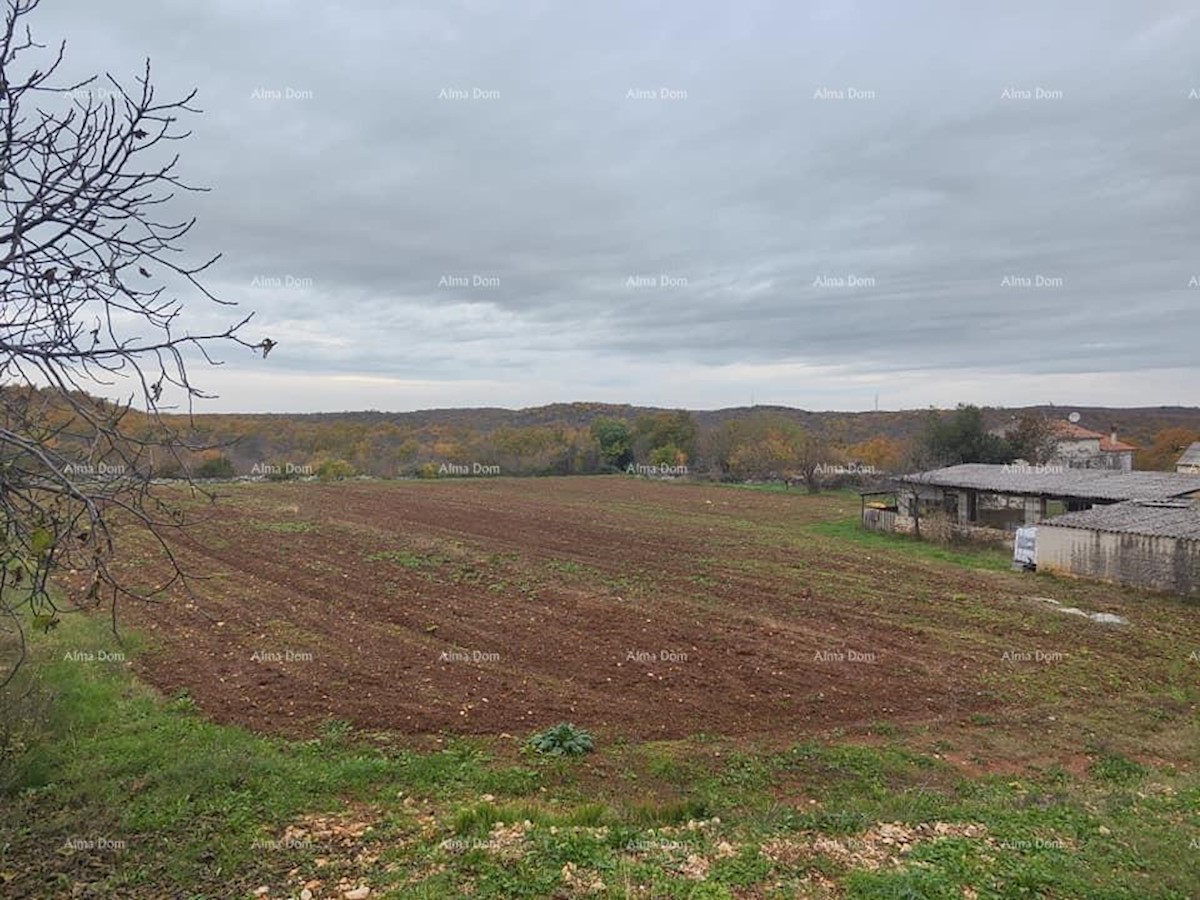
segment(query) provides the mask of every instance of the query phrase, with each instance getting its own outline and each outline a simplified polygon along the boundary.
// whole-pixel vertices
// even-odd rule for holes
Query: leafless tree
[[[1016,456],[1031,464],[1041,465],[1049,462],[1056,456],[1058,441],[1051,419],[1035,410],[1027,410],[1015,417],[1012,425],[1006,436]]]
[[[820,476],[822,468],[833,461],[833,452],[829,441],[821,435],[810,431],[801,430],[798,434],[795,443],[796,470],[805,483],[808,492],[814,494],[820,492]]]
[[[166,538],[183,517],[152,483],[153,460],[178,459],[184,440],[162,415],[205,396],[189,379],[188,364],[218,364],[209,351],[222,342],[267,352],[273,342],[248,343],[238,335],[250,317],[229,316],[234,324],[192,334],[180,318],[186,304],[224,304],[198,280],[217,258],[189,266],[181,246],[195,221],[161,221],[176,194],[197,190],[180,180],[170,145],[189,136],[178,125],[181,115],[196,113],[191,94],[177,102],[160,103],[151,84],[149,61],[129,89],[111,76],[62,85],[56,76],[67,45],[51,49],[35,42],[26,21],[39,0],[8,0],[0,53],[0,469],[0,687],[10,680],[26,657],[27,639],[33,629],[51,629],[65,609],[110,605],[114,623],[121,598],[147,598],[184,578]],[[127,525],[148,530],[169,562],[170,575],[152,589],[134,590],[113,568],[119,532]],[[73,572],[67,593],[51,591],[53,573]],[[95,399],[99,393],[129,398],[120,403]]]

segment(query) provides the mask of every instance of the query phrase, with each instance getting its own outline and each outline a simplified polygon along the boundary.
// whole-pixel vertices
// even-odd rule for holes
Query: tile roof
[[[1058,466],[1033,466],[974,464],[963,464],[946,468],[899,477],[899,482],[954,488],[965,488],[1005,494],[1119,501],[1126,500],[1158,500],[1174,498],[1200,492],[1200,475],[1147,471],[1129,472],[1101,469],[1074,469]]]
[[[1058,440],[1100,440],[1100,450],[1107,452],[1128,452],[1135,451],[1137,447],[1118,440],[1114,442],[1111,433],[1102,433],[1091,430],[1066,420],[1056,420],[1050,423],[1050,427],[1053,434]]]
[[[1200,541],[1200,503],[1175,501],[1145,502],[1131,501],[1096,507],[1085,511],[1069,513],[1045,520],[1039,524],[1046,526],[1076,528],[1101,531],[1177,538]]]
[[[1062,439],[1098,439],[1104,437],[1101,433],[1089,430],[1077,424],[1064,420],[1055,420],[1050,423],[1050,428],[1055,437]]]

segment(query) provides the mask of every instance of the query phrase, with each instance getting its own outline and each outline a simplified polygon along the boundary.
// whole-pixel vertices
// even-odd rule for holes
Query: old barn
[[[1010,539],[1016,528],[1036,524],[1050,516],[1135,500],[1160,501],[1200,499],[1200,474],[1140,471],[1125,472],[1115,469],[1075,469],[1067,467],[977,464],[964,464],[899,477],[889,491],[874,491],[863,494],[863,526],[877,530],[905,532],[921,531],[930,520],[941,519],[961,533],[992,539]]]
[[[1037,528],[1036,557],[1039,570],[1087,577],[1192,596],[1200,596],[1200,502],[1181,500],[1141,500],[1094,507],[1089,510],[1064,514],[1044,521]]]

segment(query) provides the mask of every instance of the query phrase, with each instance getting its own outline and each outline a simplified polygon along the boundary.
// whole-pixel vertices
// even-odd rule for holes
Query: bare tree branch
[[[244,315],[227,327],[193,334],[182,321],[186,303],[233,305],[214,296],[199,280],[219,257],[189,265],[182,246],[196,220],[162,221],[159,212],[182,194],[199,191],[177,175],[178,155],[163,150],[191,134],[178,126],[182,116],[198,113],[192,94],[171,103],[156,100],[149,61],[130,87],[107,75],[69,84],[57,83],[66,43],[51,51],[35,42],[25,20],[39,0],[7,0],[0,47],[0,628],[16,639],[12,659],[0,659],[0,687],[9,682],[26,657],[29,636],[56,626],[61,612],[110,604],[114,627],[120,599],[152,600],[170,587],[189,583],[168,536],[186,523],[180,509],[155,486],[155,452],[186,471],[182,458],[193,446],[162,417],[173,395],[183,397],[190,415],[194,400],[208,396],[189,379],[188,359],[219,366],[210,349],[222,343],[270,352],[273,340],[250,343],[239,335],[252,316]],[[148,534],[167,565],[165,578],[151,586],[129,584],[113,567],[123,537],[132,527]],[[129,398],[117,404],[92,394],[116,388]],[[49,584],[54,573],[65,573],[66,599]]]

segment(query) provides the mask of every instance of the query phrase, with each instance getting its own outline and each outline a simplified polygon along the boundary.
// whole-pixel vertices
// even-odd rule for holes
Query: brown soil
[[[844,496],[804,500],[792,495],[606,478],[237,486],[176,546],[186,567],[201,579],[194,598],[122,609],[123,621],[151,638],[134,664],[141,676],[167,693],[185,689],[213,718],[273,731],[310,734],[324,719],[346,719],[358,727],[403,733],[525,734],[564,719],[604,734],[641,739],[676,738],[698,733],[786,737],[878,721],[920,723],[960,721],[992,702],[975,678],[983,669],[967,641],[954,650],[941,633],[961,627],[960,604],[916,602],[920,590],[978,592],[982,573],[925,563],[878,568],[856,548],[805,535],[804,517],[831,518],[856,512]],[[148,552],[139,565],[144,572],[158,565]]]

